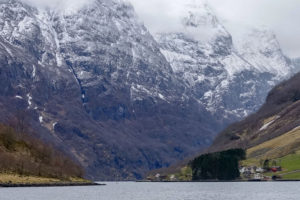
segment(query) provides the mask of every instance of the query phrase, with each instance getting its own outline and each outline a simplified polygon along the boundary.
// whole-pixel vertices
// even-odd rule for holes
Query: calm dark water
[[[282,182],[254,183],[135,183],[131,182],[127,183],[107,183],[107,186],[83,187],[66,187],[44,188],[0,188],[0,200],[300,200],[300,182]]]

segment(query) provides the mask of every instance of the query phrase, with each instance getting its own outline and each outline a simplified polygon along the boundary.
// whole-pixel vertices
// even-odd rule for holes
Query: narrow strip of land
[[[103,186],[106,184],[90,183],[53,183],[37,184],[26,184],[28,183],[20,184],[12,184],[9,183],[5,184],[0,184],[0,187],[61,187],[78,186]]]

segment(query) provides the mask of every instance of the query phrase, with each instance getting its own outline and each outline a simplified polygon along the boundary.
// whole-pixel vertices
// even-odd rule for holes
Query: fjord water
[[[3,200],[242,200],[280,200],[284,199],[293,200],[300,200],[300,182],[256,182],[234,183],[145,183],[121,182],[119,183],[109,183],[105,186],[77,187],[53,187],[31,188],[0,188],[0,199]]]

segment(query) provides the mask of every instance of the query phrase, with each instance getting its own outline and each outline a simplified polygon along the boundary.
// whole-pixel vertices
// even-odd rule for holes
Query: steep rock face
[[[181,22],[182,26],[180,31],[159,33],[155,36],[161,47],[161,51],[170,63],[174,71],[178,76],[182,76],[186,87],[192,88],[192,92],[195,98],[200,102],[213,114],[218,118],[222,119],[239,119],[245,117],[259,108],[264,102],[267,92],[277,83],[289,77],[293,72],[294,66],[286,59],[274,34],[266,30],[252,30],[248,33],[244,34],[242,38],[232,38],[231,35],[219,21],[207,4],[190,0],[182,10],[181,16]]]
[[[198,101],[194,99],[189,90],[176,76],[171,67],[159,50],[159,46],[145,28],[138,21],[131,6],[121,1],[96,0],[78,9],[59,10],[35,8],[15,0],[5,0],[0,2],[0,49],[1,57],[0,66],[1,86],[0,105],[2,122],[20,110],[27,113],[31,126],[41,137],[67,152],[85,168],[89,177],[104,180],[119,180],[140,178],[147,170],[166,166],[194,153],[210,144],[216,132],[225,125],[214,119]]]
[[[183,89],[178,81],[174,79],[172,70],[164,58],[160,53],[156,43],[146,29],[138,23],[132,7],[124,3],[109,1],[97,1],[93,4],[87,6],[77,12],[76,15],[63,13],[54,19],[54,27],[59,45],[59,55],[72,70],[80,85],[82,90],[82,98],[87,110],[93,118],[102,120],[123,118],[130,115],[130,110],[125,106],[122,107],[123,100],[128,101],[142,100],[148,97],[152,97],[154,101],[159,100],[166,101],[178,98]],[[109,103],[116,104],[119,100],[119,107],[110,107]],[[100,97],[103,101],[98,101],[96,97]]]

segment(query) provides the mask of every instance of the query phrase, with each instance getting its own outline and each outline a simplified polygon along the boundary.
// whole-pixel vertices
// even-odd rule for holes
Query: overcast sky
[[[267,26],[275,32],[284,51],[289,57],[300,57],[300,0],[205,0],[215,12],[224,25],[232,32],[236,32],[246,27]],[[172,29],[176,24],[176,16],[182,6],[187,1],[183,0],[128,0],[132,2],[140,18],[150,30],[151,32],[155,32],[159,30],[163,27]]]
[[[74,10],[78,9],[87,3],[94,1],[92,0],[20,0],[22,1],[30,4],[35,6],[42,7],[47,7],[64,10]]]

